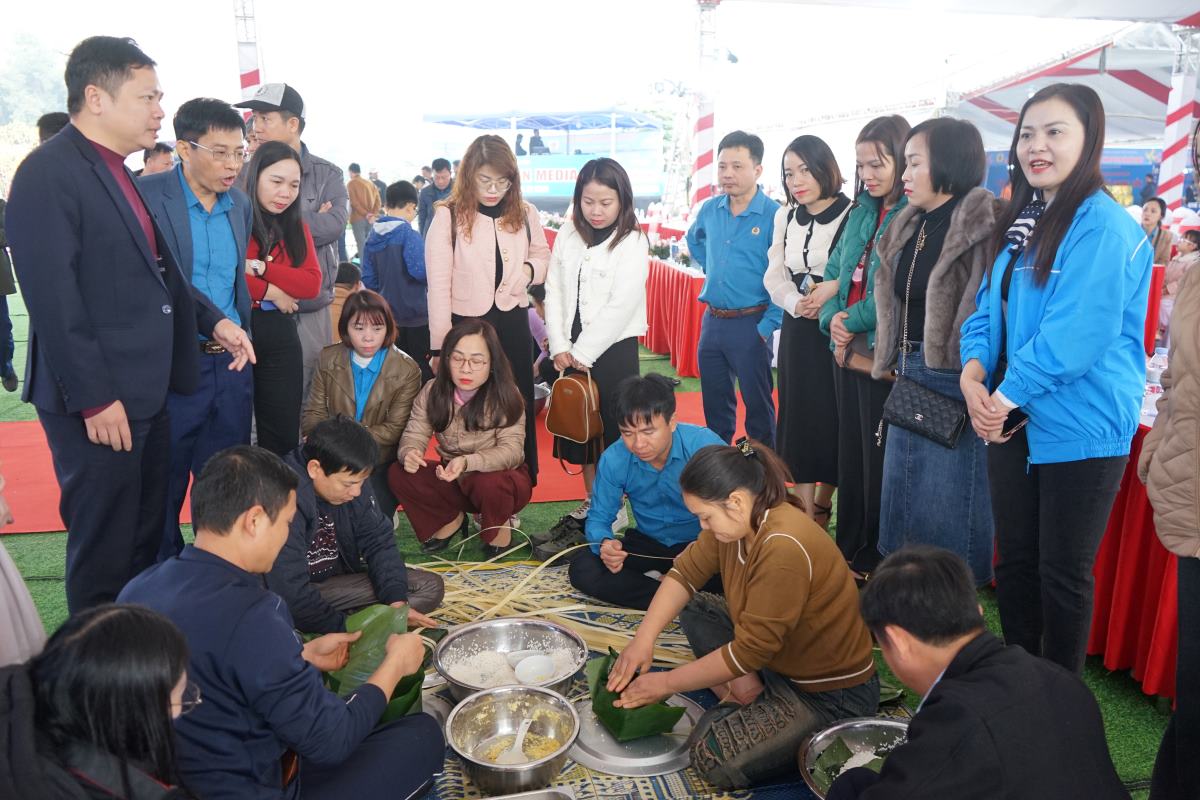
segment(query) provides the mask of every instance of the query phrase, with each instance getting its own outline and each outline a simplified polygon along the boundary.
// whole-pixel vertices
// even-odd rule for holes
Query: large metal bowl
[[[560,694],[545,688],[522,686],[505,686],[472,694],[452,709],[446,724],[446,739],[463,763],[467,773],[479,788],[488,795],[527,791],[548,787],[560,773],[579,732],[579,718],[569,702]],[[533,718],[529,731],[559,741],[561,746],[551,754],[538,760],[518,765],[502,765],[476,759],[472,754],[481,743],[496,736],[514,734],[525,718]]]
[[[523,650],[536,650],[547,651],[564,647],[574,650],[576,655],[574,669],[566,676],[534,685],[541,686],[563,694],[587,660],[588,649],[581,637],[569,628],[551,621],[526,618],[501,618],[462,625],[451,632],[436,647],[432,662],[438,673],[445,677],[454,698],[460,701],[485,687],[459,681],[450,675],[446,665],[480,652],[489,651],[508,653]]]
[[[816,761],[830,743],[840,736],[852,749],[869,747],[873,749],[884,747],[893,749],[906,741],[908,724],[905,720],[885,718],[864,717],[844,720],[833,726],[806,737],[801,744],[798,756],[799,771],[809,789],[823,800],[829,787],[818,785],[811,774]]]

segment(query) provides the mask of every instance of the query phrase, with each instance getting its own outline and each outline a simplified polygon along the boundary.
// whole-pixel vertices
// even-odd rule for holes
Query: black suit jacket
[[[935,799],[960,800],[1106,800],[1129,797],[1115,771],[1107,747],[1101,715],[1091,691],[1076,677],[1052,662],[1031,656],[1019,647],[1007,647],[989,633],[982,633],[959,651],[910,724],[908,741],[889,756],[877,781],[856,796],[864,800]]]
[[[50,413],[75,413],[121,400],[130,419],[148,419],[163,409],[168,389],[185,394],[195,391],[198,372],[197,330],[207,335],[224,316],[183,278],[173,252],[155,228],[161,263],[156,263],[140,226],[119,185],[93,145],[71,124],[31,153],[15,173],[5,220],[12,256],[30,318],[29,350],[23,399]]]
[[[179,267],[188,283],[192,283],[194,258],[186,195],[180,182],[182,166],[178,165],[172,170],[141,177],[136,182],[163,237],[177,258]],[[251,301],[245,279],[244,262],[248,247],[248,237],[253,224],[250,200],[240,189],[234,187],[228,190],[233,203],[228,215],[236,246],[240,256],[235,272],[235,304],[242,328],[250,331]]]

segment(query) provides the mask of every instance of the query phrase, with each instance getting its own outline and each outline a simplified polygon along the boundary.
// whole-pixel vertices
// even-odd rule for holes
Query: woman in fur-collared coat
[[[985,174],[984,152],[979,132],[969,122],[939,117],[912,129],[905,146],[906,167],[902,177],[909,202],[880,242],[880,261],[875,290],[877,323],[874,371],[876,378],[893,371],[961,403],[960,326],[975,309],[975,295],[992,260],[991,243],[998,201],[980,185]],[[911,543],[933,544],[952,550],[968,562],[978,585],[992,580],[993,528],[984,441],[966,423],[953,449],[898,426],[888,426],[884,459],[879,548],[884,555]]]

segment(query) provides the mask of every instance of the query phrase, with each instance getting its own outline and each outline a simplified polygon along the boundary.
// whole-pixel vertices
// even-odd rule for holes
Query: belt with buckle
[[[713,316],[717,318],[737,318],[752,315],[764,311],[768,308],[768,304],[761,304],[755,306],[737,309],[722,309],[709,306],[708,312]]]
[[[912,355],[922,344],[922,340],[907,340],[899,343],[899,351],[906,355]]]
[[[211,340],[201,340],[199,343],[201,353],[205,354],[214,355],[228,353],[227,349],[218,343]]]

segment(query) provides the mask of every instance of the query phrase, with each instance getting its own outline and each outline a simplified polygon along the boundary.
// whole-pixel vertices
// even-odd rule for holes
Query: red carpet
[[[0,468],[7,482],[5,496],[12,508],[15,522],[3,530],[3,534],[62,531],[64,526],[58,513],[59,494],[49,451],[40,425],[37,421],[0,423]],[[552,454],[551,437],[544,432],[544,417],[539,423],[539,483],[533,494],[533,503],[583,499],[582,477],[566,475]],[[679,420],[703,425],[702,405],[699,392],[677,393]],[[183,521],[190,521],[190,511],[185,503]],[[738,435],[743,435],[739,424]]]

